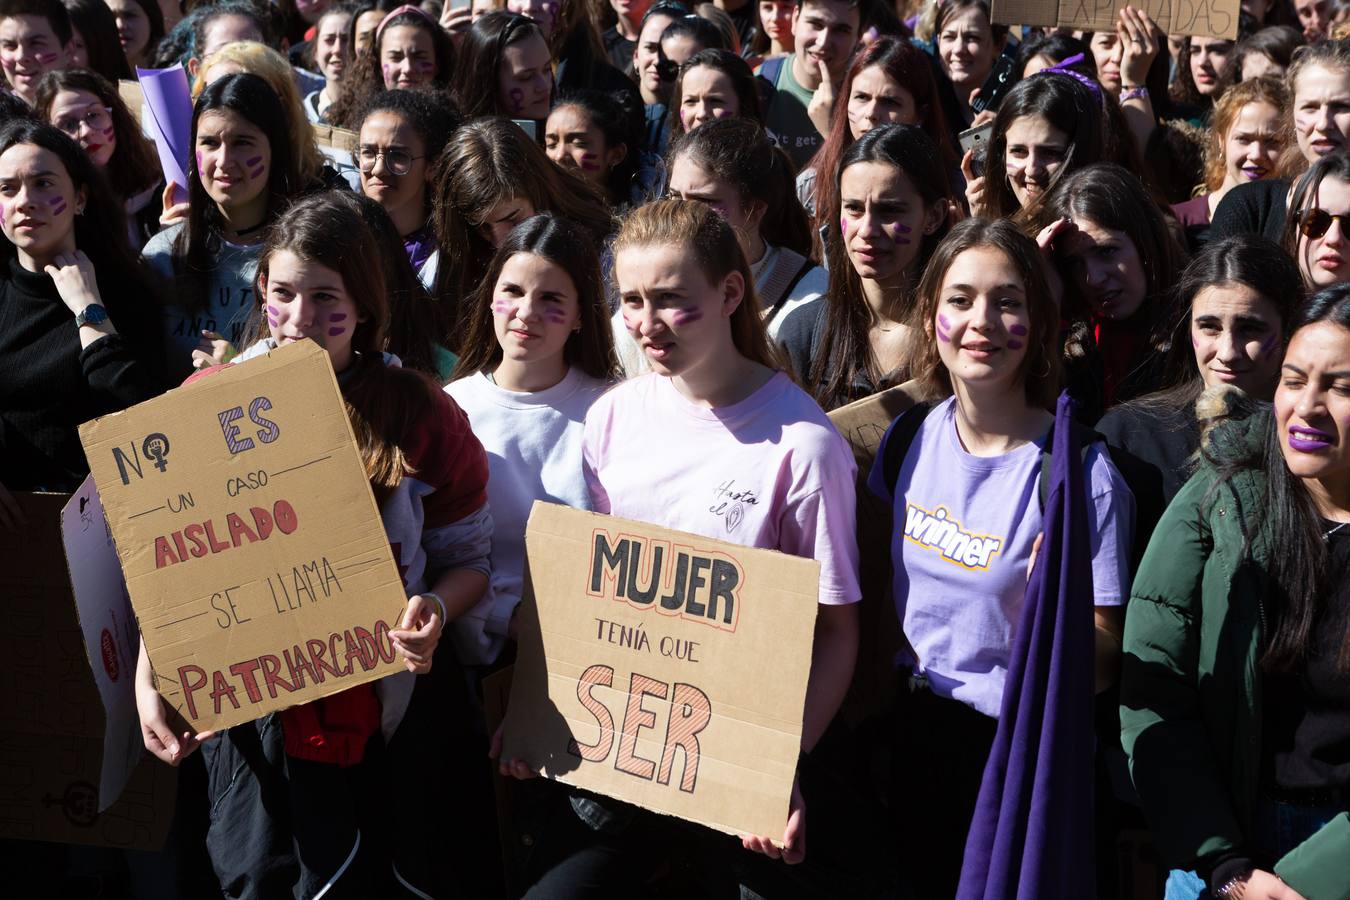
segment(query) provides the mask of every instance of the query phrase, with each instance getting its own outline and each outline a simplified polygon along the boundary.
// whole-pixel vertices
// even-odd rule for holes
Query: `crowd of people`
[[[23,528],[14,493],[75,490],[89,471],[76,426],[306,338],[328,353],[409,599],[392,641],[408,672],[212,735],[186,729],[160,696],[143,646],[135,687],[144,746],[180,777],[173,828],[164,851],[82,861],[78,850],[9,846],[10,867],[59,858],[50,896],[74,896],[70,872],[93,872],[98,896],[177,897],[891,897],[942,900],[955,896],[1045,520],[1043,491],[1056,399],[1066,390],[1089,443],[1082,460],[1096,663],[1096,876],[1072,896],[1185,900],[1350,899],[1350,4],[1344,0],[1243,0],[1233,36],[1166,35],[1142,8],[1123,7],[1112,30],[1084,32],[995,23],[987,0],[422,0],[0,0],[0,529]],[[798,769],[785,833],[738,838],[538,777],[484,725],[482,680],[513,663],[525,581],[525,522],[538,499],[818,560],[821,578]],[[173,183],[119,81],[182,63],[193,98],[185,185]],[[892,423],[868,472],[826,414],[901,384],[918,403]],[[877,608],[893,623],[886,689],[850,717],[840,710],[872,652]],[[892,512],[886,546],[859,548],[859,508]],[[887,590],[863,596],[869,553],[888,571]],[[324,125],[351,132],[353,150],[317,140]]]

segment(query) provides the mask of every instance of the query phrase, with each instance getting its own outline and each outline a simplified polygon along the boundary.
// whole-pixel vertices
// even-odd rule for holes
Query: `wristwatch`
[[[94,303],[88,305],[74,316],[77,326],[92,325],[98,325],[108,320],[108,314],[105,307],[99,304]]]

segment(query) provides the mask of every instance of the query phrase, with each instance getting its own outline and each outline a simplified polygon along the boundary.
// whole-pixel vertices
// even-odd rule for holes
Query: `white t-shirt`
[[[855,514],[855,461],[848,445],[816,403],[780,371],[749,397],[729,407],[704,409],[681,396],[668,377],[651,373],[620,384],[595,403],[586,417],[583,450],[585,470],[594,510],[740,544],[818,560],[821,565],[820,604],[848,604],[860,600]]]
[[[462,663],[489,664],[495,661],[504,643],[511,614],[520,601],[523,586],[524,536],[530,509],[536,499],[589,510],[590,499],[582,469],[582,432],[586,412],[607,388],[607,384],[574,368],[556,386],[533,394],[503,390],[481,372],[449,383],[444,389],[467,414],[473,432],[487,453],[489,469],[488,502],[494,525],[490,556],[492,571],[490,589],[474,608],[453,623],[453,633]]]

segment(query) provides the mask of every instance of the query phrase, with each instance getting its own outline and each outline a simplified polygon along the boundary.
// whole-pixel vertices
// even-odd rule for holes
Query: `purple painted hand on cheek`
[[[937,314],[937,322],[936,333],[939,340],[945,343],[951,343],[951,337],[950,333],[951,325],[948,319],[943,314]]]

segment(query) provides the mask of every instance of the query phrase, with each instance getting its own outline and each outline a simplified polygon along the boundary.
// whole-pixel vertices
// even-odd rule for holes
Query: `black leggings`
[[[956,894],[968,831],[975,808],[985,766],[997,729],[997,719],[983,715],[959,701],[938,697],[925,688],[910,689],[902,682],[895,720],[890,807],[898,825],[900,842],[897,857],[902,881],[912,886],[914,896],[926,900],[950,900]]]

